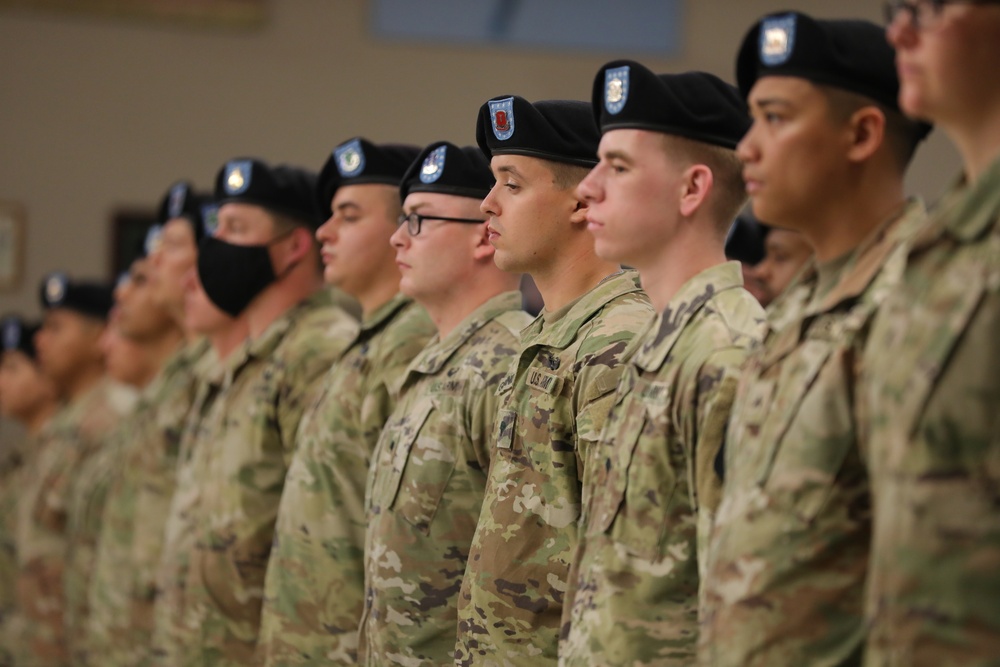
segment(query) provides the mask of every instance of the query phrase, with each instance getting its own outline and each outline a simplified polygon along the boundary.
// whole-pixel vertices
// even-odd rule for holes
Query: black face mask
[[[234,318],[242,313],[254,298],[277,279],[269,253],[269,246],[288,234],[283,234],[264,245],[236,245],[208,235],[200,242],[197,264],[199,278],[208,297],[219,308]]]

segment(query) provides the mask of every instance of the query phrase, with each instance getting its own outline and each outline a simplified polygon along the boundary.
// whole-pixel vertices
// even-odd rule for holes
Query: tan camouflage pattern
[[[163,545],[165,524],[175,484],[178,450],[185,419],[194,399],[195,385],[194,366],[208,351],[208,341],[201,339],[180,348],[166,363],[152,383],[143,391],[135,410],[122,425],[126,437],[118,454],[120,461],[117,474],[110,481],[95,550],[95,561],[88,590],[90,611],[87,623],[87,642],[92,664],[98,655],[101,667],[138,667],[147,663],[155,591],[155,575]]]
[[[70,501],[67,526],[68,548],[64,582],[66,594],[66,623],[72,663],[76,666],[91,665],[86,629],[89,617],[88,591],[93,569],[95,550],[108,486],[112,477],[120,472],[120,453],[130,434],[128,427],[138,396],[134,388],[121,385],[111,384],[103,403],[93,406],[97,414],[106,413],[106,417],[97,417],[93,412],[86,418],[107,420],[106,430],[93,430],[86,436],[87,430],[82,424],[78,433],[81,447],[90,448],[92,453],[81,460],[73,471],[73,479],[69,489]]]
[[[79,623],[71,625],[86,613],[86,600],[75,596],[89,569],[89,545],[82,533],[70,533],[71,523],[78,524],[71,516],[82,510],[73,500],[80,497],[78,479],[86,472],[86,461],[99,452],[124,413],[131,407],[131,392],[105,379],[62,408],[47,425],[36,454],[25,471],[25,485],[18,509],[18,554],[19,562],[18,601],[24,626],[21,633],[25,654],[16,657],[16,663],[40,667],[70,664],[72,645],[83,646],[83,637]]]
[[[18,570],[17,547],[17,509],[24,482],[25,459],[31,455],[34,445],[33,438],[27,437],[11,444],[4,443],[3,452],[0,456],[0,667],[12,665],[17,649],[15,645],[20,642],[17,617],[16,591]]]
[[[301,417],[328,370],[358,334],[358,322],[333,304],[325,289],[286,312],[256,339],[248,343],[224,379],[224,387],[199,426],[194,458],[198,460],[193,472],[197,498],[188,518],[193,539],[188,556],[187,575],[181,609],[175,611],[183,623],[183,632],[196,632],[194,641],[180,649],[181,664],[246,665],[252,661],[259,627],[265,573],[273,537],[277,510]]]
[[[700,564],[707,546],[708,528],[720,497],[721,481],[714,465],[724,439],[740,370],[749,348],[762,340],[765,313],[752,295],[744,289],[740,263],[729,262],[708,269],[689,279],[641,338],[641,345],[628,364],[594,460],[580,549],[572,570],[573,595],[567,596],[569,632],[558,653],[562,666],[618,665],[691,665],[696,662]]]
[[[265,580],[258,653],[260,663],[271,666],[355,664],[357,657],[357,630],[363,610],[363,558],[365,523],[364,496],[370,460],[381,429],[396,403],[397,390],[406,367],[436,331],[425,309],[404,295],[398,295],[369,315],[352,345],[325,376],[317,399],[302,418],[292,460],[279,506],[274,540]]]
[[[179,447],[174,492],[164,526],[162,551],[156,572],[156,588],[153,605],[153,629],[148,657],[153,665],[171,665],[198,664],[196,649],[200,640],[200,630],[195,613],[187,602],[189,568],[196,535],[194,525],[201,488],[197,485],[199,471],[203,471],[210,448],[196,445],[207,436],[205,419],[220,396],[233,372],[246,361],[246,345],[242,345],[222,361],[212,347],[195,363],[192,373],[196,387],[194,400],[185,420]]]
[[[521,350],[498,389],[499,411],[492,443],[496,450],[460,596],[456,664],[542,664],[555,662],[564,596],[567,590],[570,563],[577,546],[585,465],[606,421],[636,335],[646,327],[655,314],[633,271],[622,271],[608,277],[592,290],[556,312],[543,312],[522,334]]]
[[[749,358],[738,388],[725,448],[725,484],[709,548],[699,642],[699,662],[712,666],[835,665],[858,664],[864,637],[862,598],[870,543],[871,505],[868,475],[859,442],[856,403],[859,363],[873,313],[897,285],[905,257],[904,240],[924,218],[923,204],[913,201],[844,258],[803,272],[787,293],[784,327],[776,329],[771,321],[762,347]]]
[[[1000,339],[1000,163],[997,159],[974,184],[957,183],[931,216],[929,227],[913,241],[903,281],[877,317],[864,358],[865,402],[871,409],[870,457],[875,509],[873,546],[866,608],[870,629],[866,666],[1000,666]]]
[[[499,404],[495,389],[517,356],[520,332],[533,319],[521,309],[520,292],[506,292],[487,300],[442,339],[434,338],[407,370],[400,401],[379,438],[372,472],[365,551],[365,615],[360,628],[360,664],[375,666],[393,664],[417,667],[449,664],[455,653],[458,594],[482,505],[491,458],[491,443]]]

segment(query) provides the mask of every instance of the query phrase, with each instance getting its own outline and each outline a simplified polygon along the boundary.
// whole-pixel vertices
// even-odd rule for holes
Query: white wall
[[[736,46],[749,25],[765,12],[792,7],[821,16],[860,16],[877,20],[880,4],[872,0],[812,1],[688,0],[684,52],[678,60],[656,60],[629,53],[557,54],[546,52],[385,43],[368,34],[365,0],[273,0],[271,24],[257,33],[185,29],[144,22],[115,21],[68,15],[0,11],[0,198],[24,203],[29,219],[26,266],[20,290],[0,293],[0,313],[10,310],[36,314],[36,286],[43,273],[58,268],[79,276],[106,276],[109,269],[110,213],[122,207],[153,207],[171,180],[185,176],[208,188],[217,167],[230,157],[247,154],[319,168],[332,146],[358,133],[379,141],[408,141],[421,144],[440,139],[472,144],[477,107],[488,97],[509,92],[530,98],[588,98],[593,75],[606,60],[630,56],[661,72],[701,68],[731,80]],[[935,137],[922,149],[911,175],[911,189],[935,195],[957,169],[957,159],[942,137]]]

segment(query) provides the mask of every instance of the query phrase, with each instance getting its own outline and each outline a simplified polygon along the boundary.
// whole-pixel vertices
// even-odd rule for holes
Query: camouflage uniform
[[[358,333],[358,322],[332,303],[328,292],[322,291],[287,311],[256,339],[247,344],[225,379],[225,387],[201,422],[194,457],[199,460],[193,476],[198,496],[189,520],[194,540],[189,558],[184,605],[179,611],[188,631],[195,631],[198,639],[181,651],[191,651],[179,664],[244,665],[251,662],[259,630],[264,578],[273,538],[278,506],[302,413],[313,399],[321,379]]]
[[[13,664],[14,652],[14,644],[19,641],[16,625],[16,588],[18,564],[16,542],[16,519],[17,505],[23,483],[24,457],[31,454],[29,447],[34,447],[29,437],[27,442],[19,442],[12,446],[5,446],[0,457],[0,667]]]
[[[365,549],[365,616],[359,628],[361,663],[373,666],[391,664],[438,666],[449,662],[455,654],[458,593],[482,504],[491,457],[490,444],[498,408],[496,387],[516,358],[520,330],[532,320],[521,308],[520,292],[510,292],[495,296],[472,312],[442,340],[436,337],[407,369],[400,402],[379,438],[372,475]]]
[[[174,491],[165,520],[162,551],[156,570],[156,587],[153,604],[153,627],[149,657],[153,665],[183,665],[184,651],[193,651],[200,638],[197,620],[192,620],[190,607],[187,603],[188,572],[195,539],[194,523],[201,490],[198,486],[196,477],[206,464],[208,447],[198,447],[197,443],[208,435],[204,428],[205,418],[225,388],[227,379],[246,361],[246,348],[244,344],[221,361],[212,347],[195,363],[192,372],[195,387],[195,398],[185,420],[179,447]]]
[[[699,580],[699,559],[703,559],[710,519],[718,504],[721,482],[714,465],[724,438],[739,372],[750,346],[760,341],[765,314],[755,298],[743,289],[740,263],[731,262],[707,269],[689,280],[641,338],[643,343],[629,363],[596,455],[587,494],[589,498],[580,550],[573,568],[572,607],[563,611],[570,619],[569,638],[560,646],[560,665],[691,665],[696,659]]]
[[[555,661],[564,593],[567,589],[569,565],[578,541],[577,522],[581,513],[585,462],[598,439],[609,412],[634,338],[655,315],[634,271],[614,273],[589,292],[557,312],[544,312],[522,333],[522,348],[498,389],[499,410],[493,441],[496,447],[479,524],[472,545],[459,599],[458,664],[542,664],[542,658]]]
[[[121,462],[118,472],[110,482],[97,541],[93,573],[88,590],[90,610],[87,626],[88,648],[92,657],[99,656],[102,667],[137,667],[145,662],[152,625],[152,611],[155,588],[155,573],[163,543],[164,526],[174,487],[179,443],[185,417],[193,402],[195,386],[192,370],[197,360],[207,353],[208,343],[203,339],[178,350],[144,391],[134,412],[123,424],[126,438],[118,455]]]
[[[26,482],[18,512],[18,538],[20,570],[18,586],[18,602],[25,622],[24,635],[26,655],[18,658],[17,663],[37,667],[68,664],[70,659],[70,641],[81,642],[80,626],[71,624],[85,613],[85,600],[69,595],[77,592],[79,583],[86,580],[89,563],[89,545],[82,539],[73,541],[69,531],[70,513],[82,510],[71,501],[78,490],[77,479],[85,470],[87,460],[101,449],[111,432],[131,403],[129,393],[105,378],[57,413],[47,427],[44,441],[25,473]]]
[[[870,539],[871,507],[868,477],[857,426],[858,364],[873,314],[899,281],[905,256],[903,241],[924,216],[922,204],[912,203],[845,257],[803,273],[786,295],[783,328],[768,327],[763,346],[750,357],[740,382],[725,447],[725,485],[710,543],[705,581],[699,656],[703,665],[761,666],[858,664],[863,641],[862,602]]]
[[[864,360],[865,403],[872,408],[870,453],[875,515],[867,604],[870,631],[866,664],[909,666],[1000,665],[1000,353],[1000,163],[997,159],[974,184],[958,183],[932,214],[930,224],[913,240],[902,284],[876,318]]]
[[[371,314],[348,351],[334,365],[323,381],[321,393],[302,419],[279,508],[274,540],[265,580],[258,655],[265,665],[355,664],[357,651],[357,628],[363,609],[364,492],[371,456],[380,431],[395,404],[397,388],[405,368],[433,334],[435,328],[423,308],[399,294]]]

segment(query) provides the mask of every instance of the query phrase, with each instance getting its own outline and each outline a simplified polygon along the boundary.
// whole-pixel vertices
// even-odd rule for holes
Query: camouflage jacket
[[[804,272],[786,295],[783,329],[769,327],[763,345],[748,361],[737,392],[725,448],[725,485],[709,548],[699,652],[701,664],[714,666],[833,665],[857,664],[863,640],[862,597],[870,541],[871,506],[868,476],[859,441],[855,404],[860,358],[872,315],[898,282],[905,257],[904,239],[924,216],[922,204],[914,203],[870,235],[858,248],[821,274],[815,267]]]
[[[313,399],[321,380],[358,333],[358,323],[343,310],[332,305],[329,294],[323,290],[287,311],[256,339],[247,343],[224,380],[224,387],[199,425],[195,456],[199,461],[194,474],[198,502],[190,518],[194,538],[186,582],[185,622],[200,635],[193,647],[197,664],[245,665],[253,658],[259,627],[265,573],[272,543],[279,502],[303,412]]]
[[[155,573],[163,545],[164,526],[174,488],[179,444],[185,418],[194,400],[195,378],[192,371],[197,361],[208,352],[208,342],[202,339],[178,350],[166,363],[152,383],[143,391],[135,410],[123,423],[124,439],[118,455],[121,462],[109,484],[95,551],[95,561],[88,591],[90,610],[87,626],[87,647],[93,659],[98,655],[101,667],[138,667],[146,661],[149,636],[152,630],[152,612],[155,589]]]
[[[67,564],[64,583],[67,597],[66,620],[71,659],[75,667],[83,667],[90,664],[86,630],[89,619],[88,587],[92,576],[96,544],[110,479],[121,470],[120,454],[131,433],[129,427],[139,394],[134,388],[112,383],[104,406],[95,406],[96,411],[107,411],[108,429],[94,433],[92,453],[80,461],[73,473],[73,480],[69,489],[70,501],[67,526],[68,544]]]
[[[434,339],[411,364],[405,376],[400,402],[379,438],[372,474],[365,553],[365,616],[359,629],[361,663],[374,666],[392,663],[431,667],[449,663],[455,652],[458,592],[483,500],[491,458],[491,439],[497,412],[496,388],[516,357],[519,333],[532,319],[521,308],[520,292],[509,292],[491,298],[464,319],[445,339]]]
[[[370,460],[381,429],[395,404],[398,385],[407,365],[433,335],[435,328],[423,308],[401,294],[370,314],[349,350],[336,362],[324,380],[317,399],[302,419],[279,507],[274,542],[266,574],[258,651],[260,662],[272,666],[355,664],[357,655],[357,629],[363,608],[364,495]]]
[[[17,510],[24,483],[25,459],[33,455],[37,440],[29,436],[11,445],[5,445],[0,456],[0,667],[12,666],[16,650],[14,644],[21,642],[17,619],[16,589],[18,569],[16,532],[17,528]]]
[[[567,588],[569,566],[578,542],[577,524],[581,511],[585,463],[605,424],[635,336],[646,327],[655,314],[633,271],[610,275],[595,288],[557,312],[544,312],[522,333],[521,350],[498,389],[499,411],[492,442],[496,450],[487,486],[483,509],[472,546],[459,600],[459,632],[456,656],[458,664],[540,664],[555,661],[564,593]]]
[[[870,632],[866,664],[876,666],[1000,665],[1000,322],[1000,163],[997,159],[974,184],[958,183],[931,216],[930,225],[914,239],[902,283],[876,318],[864,359],[865,401],[871,411],[870,454],[875,507],[873,550],[869,574],[867,608]]]
[[[731,262],[705,270],[687,282],[641,338],[642,345],[630,361],[596,453],[580,550],[572,570],[572,607],[564,610],[570,624],[568,638],[560,647],[560,665],[691,665],[696,659],[700,558],[704,553],[710,519],[718,503],[721,482],[714,464],[723,442],[741,365],[750,346],[761,341],[765,314],[756,300],[743,288],[740,264]]]
[[[153,629],[148,657],[153,665],[173,666],[194,663],[192,655],[200,640],[200,629],[195,612],[187,602],[187,588],[191,555],[194,549],[196,512],[201,490],[195,477],[207,464],[208,447],[196,446],[205,436],[203,429],[205,418],[224,389],[235,368],[245,362],[245,346],[235,350],[221,361],[214,348],[209,348],[192,369],[195,397],[184,421],[178,452],[174,491],[164,525],[162,550],[156,570],[156,586],[153,605]]]
[[[87,477],[87,461],[107,443],[108,437],[130,405],[130,392],[104,378],[56,414],[46,428],[45,440],[25,473],[25,486],[18,513],[18,555],[20,563],[18,603],[26,625],[23,639],[28,654],[16,663],[37,666],[69,664],[71,643],[83,645],[82,625],[76,622],[86,613],[86,598],[79,594],[88,576],[92,544],[87,542],[81,520],[87,507],[76,504]]]

